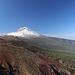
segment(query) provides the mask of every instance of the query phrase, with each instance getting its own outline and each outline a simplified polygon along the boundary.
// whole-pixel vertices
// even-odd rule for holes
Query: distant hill
[[[50,50],[62,51],[75,52],[75,40],[62,39],[54,37],[40,36],[42,37],[33,38],[26,40],[27,42],[37,46],[39,46],[47,49]]]

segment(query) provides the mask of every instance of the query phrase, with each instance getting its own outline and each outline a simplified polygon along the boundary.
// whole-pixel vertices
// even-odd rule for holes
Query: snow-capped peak
[[[18,29],[18,31],[25,30],[30,30],[28,28],[24,26],[24,27]]]
[[[17,36],[21,37],[30,36],[40,36],[38,33],[32,30],[31,30],[28,28],[24,26],[25,27],[20,28],[15,32],[8,33],[7,35],[12,36]]]

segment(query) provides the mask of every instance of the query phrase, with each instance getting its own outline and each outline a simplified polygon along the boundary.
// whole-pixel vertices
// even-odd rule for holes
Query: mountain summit
[[[28,36],[40,36],[38,33],[24,26],[25,27],[20,28],[15,32],[11,32],[6,35],[13,36],[23,37]]]

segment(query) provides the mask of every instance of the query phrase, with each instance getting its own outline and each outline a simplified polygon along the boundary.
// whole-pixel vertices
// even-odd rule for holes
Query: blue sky
[[[25,26],[39,33],[49,35],[58,35],[56,36],[60,37],[60,35],[68,35],[69,38],[69,36],[72,37],[69,35],[73,35],[74,37],[75,31],[75,0],[0,0],[0,34],[2,34],[10,32],[15,31],[19,28]]]

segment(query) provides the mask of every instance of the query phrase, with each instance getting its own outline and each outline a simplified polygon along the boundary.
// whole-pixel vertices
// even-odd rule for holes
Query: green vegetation
[[[58,38],[50,37],[43,37],[45,36],[37,38],[28,39],[27,42],[33,45],[39,46],[46,49],[51,50],[53,50],[56,51],[54,50],[59,51],[63,51],[68,52],[75,53],[75,41],[73,40],[62,39]]]
[[[12,43],[13,45],[25,48],[33,52],[37,52],[47,56],[48,57],[49,57],[60,62],[61,60],[64,67],[65,69],[65,66],[67,70],[69,70],[73,75],[75,72],[75,54],[71,53],[64,52],[60,51],[55,51],[44,49],[44,48],[32,45],[26,42],[20,41],[12,41]]]
[[[45,52],[45,56],[46,54],[47,56],[52,58],[58,61],[62,61],[63,66],[67,68],[66,69],[74,73],[75,73],[75,54],[68,53],[64,52],[56,51],[48,51],[50,52]]]

